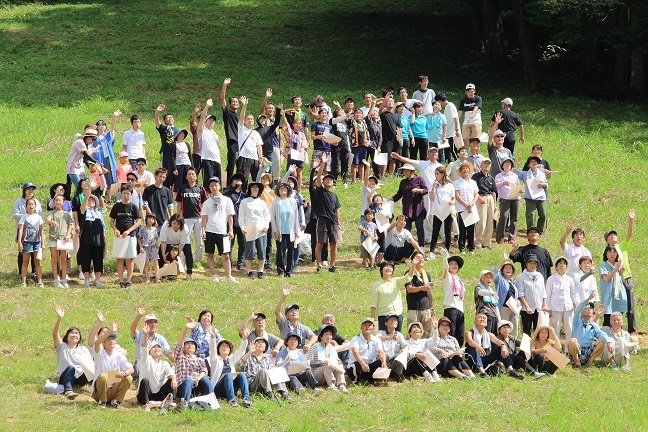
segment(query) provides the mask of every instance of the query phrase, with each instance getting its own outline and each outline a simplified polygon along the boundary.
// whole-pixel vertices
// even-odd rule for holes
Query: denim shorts
[[[23,242],[23,249],[22,253],[29,253],[38,252],[41,248],[41,243],[40,241],[36,242],[27,241]]]

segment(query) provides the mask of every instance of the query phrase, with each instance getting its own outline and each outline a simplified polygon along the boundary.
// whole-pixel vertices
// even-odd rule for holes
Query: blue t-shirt
[[[401,125],[402,129],[402,134],[403,140],[405,140],[409,141],[410,139],[409,135],[410,127],[410,121],[411,115],[408,115],[410,116],[403,114],[400,118]]]
[[[331,133],[331,126],[325,123],[319,121],[315,121],[311,126],[311,131],[316,135],[323,135],[327,130]],[[330,144],[327,142],[320,139],[313,140],[313,149],[323,151],[330,153]]]
[[[447,125],[447,119],[443,113],[440,112],[436,115],[432,115],[428,117],[427,124],[427,130],[428,128],[427,136],[430,142],[435,143],[443,139],[444,139],[444,125]]]
[[[376,224],[373,222],[370,222],[364,221],[360,223],[360,227],[369,231],[372,235],[373,236],[375,232],[378,228]],[[361,232],[361,243],[365,241],[367,239],[367,235],[363,232]]]
[[[291,228],[290,224],[292,209],[290,204],[292,203],[288,199],[284,200],[283,199],[280,201],[281,207],[280,218],[281,224],[280,231],[282,235],[291,233]]]
[[[426,116],[420,115],[415,118],[415,122],[413,124],[409,124],[415,138],[428,138],[427,132],[428,126],[428,121]]]

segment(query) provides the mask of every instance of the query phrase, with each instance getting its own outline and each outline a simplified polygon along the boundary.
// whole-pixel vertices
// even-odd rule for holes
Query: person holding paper
[[[387,316],[395,315],[399,318],[396,330],[400,331],[402,324],[402,318],[403,307],[401,291],[405,284],[410,282],[415,270],[415,263],[411,264],[409,271],[406,275],[391,279],[394,271],[394,263],[387,261],[381,264],[380,268],[381,276],[381,280],[372,284],[370,295],[370,309],[372,318],[378,317],[378,330],[387,330],[386,323]]]
[[[464,254],[466,253],[466,246],[469,252],[474,253],[475,247],[475,224],[478,219],[473,222],[474,216],[478,215],[475,203],[479,200],[478,188],[476,182],[470,178],[473,172],[473,168],[470,163],[465,162],[460,165],[459,172],[462,177],[454,182],[456,205],[456,210],[458,215],[457,220],[459,227],[458,249]],[[472,222],[468,224],[465,220]]]
[[[453,224],[452,209],[455,204],[455,191],[454,184],[447,176],[446,168],[440,165],[435,168],[434,173],[436,178],[429,190],[429,198],[431,203],[431,207],[430,211],[433,215],[432,226],[432,235],[430,243],[430,248],[429,259],[434,259],[434,251],[442,224],[444,228],[444,248],[449,251],[452,239],[452,228]]]
[[[548,346],[551,346],[556,351],[560,352],[562,348],[560,341],[553,328],[548,325],[540,325],[535,330],[532,336],[531,347],[531,357],[529,360],[529,364],[538,371],[554,375],[558,368],[552,361],[548,359],[546,355]]]
[[[122,201],[115,204],[112,208],[110,214],[110,224],[114,231],[115,239],[126,243],[125,252],[119,256],[115,256],[117,259],[117,271],[121,288],[127,288],[131,286],[131,281],[134,265],[134,259],[137,255],[136,250],[136,231],[141,222],[140,212],[137,206],[129,201],[133,193],[133,187],[129,184],[123,184],[120,189],[121,197]],[[126,279],[124,282],[123,275],[125,269],[126,271]]]
[[[262,393],[272,401],[280,401],[274,392],[275,389],[283,399],[289,402],[293,401],[284,382],[279,382],[273,385],[270,379],[268,372],[273,366],[273,360],[264,354],[268,347],[268,341],[262,337],[257,337],[254,341],[249,351],[241,357],[238,364],[243,370],[247,378],[250,391]]]
[[[64,199],[63,195],[57,195],[54,199],[54,209],[49,212],[45,222],[49,227],[49,247],[51,254],[52,273],[55,279],[54,284],[54,288],[69,288],[66,275],[68,266],[67,260],[69,250],[62,248],[66,243],[71,242],[74,223],[71,213],[63,210]],[[60,274],[59,271],[59,259],[60,261]],[[62,282],[61,275],[63,276]]]
[[[440,361],[435,370],[445,377],[454,377],[468,380],[476,378],[470,367],[464,360],[464,354],[465,348],[461,348],[457,339],[450,335],[452,323],[448,317],[444,316],[439,319],[437,325],[437,331],[434,338],[430,339],[429,345],[431,345],[430,352]],[[416,357],[423,360],[420,356]]]
[[[487,324],[486,328],[490,333],[497,334],[498,323],[501,319],[499,312],[498,303],[499,298],[493,283],[495,276],[494,272],[487,270],[482,270],[480,274],[480,283],[474,288],[474,300],[477,314],[481,313],[487,316]]]
[[[413,237],[409,230],[405,228],[408,220],[405,215],[399,215],[389,226],[385,239],[386,246],[385,250],[384,259],[396,262],[405,262],[411,255],[414,251],[423,252],[418,242]]]
[[[92,397],[97,401],[100,408],[106,408],[108,402],[114,409],[123,409],[122,403],[133,380],[133,375],[134,369],[132,365],[121,351],[116,349],[117,343],[117,333],[111,333],[110,328],[104,327],[99,336],[94,343],[94,363],[95,375],[92,388]]]
[[[60,325],[64,316],[65,312],[61,306],[57,305],[55,309],[57,316],[57,320],[52,331],[54,347],[57,354],[57,382],[63,385],[64,389],[64,396],[73,401],[79,394],[73,391],[73,386],[82,386],[88,383],[93,377],[88,377],[85,373],[83,366],[92,364],[93,360],[89,350],[82,344],[81,333],[78,327],[72,327],[68,328],[63,338],[59,337]]]
[[[137,347],[140,355],[139,377],[137,399],[140,404],[145,406],[145,411],[150,411],[148,404],[150,400],[157,401],[164,401],[168,395],[173,393],[173,389],[177,387],[175,373],[169,363],[161,358],[163,351],[162,346],[156,342],[149,342],[148,338],[143,338],[141,344]],[[143,328],[145,332],[149,331],[148,325],[145,321]]]
[[[516,173],[513,172],[514,163],[512,159],[508,158],[501,163],[501,171],[495,177],[495,182],[499,199],[499,218],[497,224],[496,240],[498,244],[503,244],[505,235],[506,224],[508,220],[509,241],[514,241],[517,235],[518,225],[518,213],[520,196],[513,193],[515,189],[520,187],[519,179]]]
[[[519,292],[519,299],[522,305],[521,317],[523,330],[526,335],[531,335],[533,329],[537,327],[539,314],[541,312],[548,313],[547,302],[547,295],[545,287],[545,280],[542,274],[537,270],[538,266],[538,259],[535,255],[531,254],[526,257],[525,270],[516,278],[516,282]]]
[[[390,376],[392,378],[398,383],[403,382],[404,378],[403,372],[404,370],[404,365],[396,358],[408,349],[408,345],[402,333],[397,330],[401,318],[397,315],[393,314],[386,317],[385,322],[386,330],[379,330],[377,336],[381,339],[387,360],[387,367],[391,369]]]
[[[604,308],[604,315],[603,326],[610,326],[610,317],[613,312],[617,312],[626,313],[628,309],[627,294],[623,284],[625,271],[623,257],[619,255],[617,246],[607,244],[603,254],[604,260],[599,266],[601,297],[601,302]]]
[[[288,166],[295,166],[295,173],[298,184],[298,190],[301,190],[302,184],[302,174],[305,160],[308,156],[308,152],[309,144],[306,136],[303,131],[304,124],[301,118],[295,118],[291,129],[283,111],[281,112],[284,119],[284,135],[286,143],[284,153],[288,161]]]
[[[273,233],[277,247],[276,258],[277,273],[281,277],[292,277],[294,269],[294,243],[299,231],[305,229],[305,224],[296,200],[291,197],[292,193],[292,187],[287,183],[281,183],[277,189],[278,196],[273,203],[270,212],[272,224],[274,228]]]
[[[425,352],[429,349],[433,349],[435,339],[422,338],[423,332],[421,322],[411,322],[408,327],[409,340],[407,338],[407,346],[406,367],[403,372],[404,376],[411,378],[423,375],[425,382],[431,383],[442,382],[435,368],[431,368],[426,363],[426,357]],[[436,322],[434,326],[436,329]]]
[[[526,160],[529,167],[527,171],[518,172],[518,178],[525,182],[526,227],[537,226],[539,229],[539,233],[541,236],[546,228],[546,211],[547,213],[546,202],[547,199],[546,190],[548,186],[547,179],[543,171],[537,169],[541,159],[535,156],[531,156]],[[537,224],[534,224],[534,215],[537,211],[538,217]]]
[[[412,322],[422,323],[423,337],[427,338],[431,336],[434,319],[434,309],[431,294],[431,288],[433,284],[431,281],[431,275],[422,267],[425,261],[424,254],[418,252],[414,252],[411,257],[412,263],[415,267],[414,273],[409,283],[405,283],[406,293],[407,311],[408,329]]]
[[[318,382],[311,371],[307,356],[303,351],[298,349],[300,338],[297,334],[289,334],[284,342],[285,346],[279,353],[276,360],[277,367],[283,367],[289,375],[290,380],[287,385],[288,388],[303,397],[306,391],[304,386],[310,387],[313,391],[313,396],[320,396],[323,392],[318,386]]]
[[[440,252],[443,259],[444,268],[443,275],[443,283],[444,299],[443,303],[444,309],[444,316],[448,318],[450,322],[450,335],[456,338],[461,347],[464,342],[464,309],[465,287],[464,282],[459,278],[458,273],[464,263],[463,257],[457,256],[449,256],[447,249],[442,248]]]
[[[381,339],[373,334],[374,330],[374,318],[365,318],[361,324],[361,333],[353,338],[351,342],[351,355],[348,360],[347,367],[349,375],[356,384],[367,382],[373,384],[375,381],[372,374],[379,368],[387,368],[387,360]]]
[[[382,233],[379,226],[377,237],[378,235],[378,240],[377,240],[379,248],[376,255],[375,264],[380,264],[383,260],[383,258],[386,246],[385,242],[387,230],[387,226]],[[383,197],[379,194],[374,194],[371,201],[369,208],[371,210],[376,214],[383,212],[384,219],[385,223],[390,223],[383,211]]]
[[[521,341],[511,335],[512,324],[506,320],[500,320],[497,325],[497,338],[504,343],[511,359],[513,363],[513,367],[516,371],[522,369],[526,372],[532,374],[535,379],[540,378],[545,375],[545,373],[539,372],[528,363],[526,357],[525,352],[520,349]]]
[[[608,335],[614,346],[614,352],[613,354],[606,350],[603,351],[602,359],[607,364],[608,362],[613,370],[618,370],[619,365],[623,364],[622,368],[625,372],[630,370],[630,354],[636,352],[637,346],[637,342],[633,341],[629,333],[622,328],[623,320],[623,315],[619,312],[612,312],[610,319],[611,326],[605,326],[601,329]]]
[[[476,225],[475,234],[475,248],[482,248],[491,249],[491,244],[494,221],[496,217],[496,208],[495,204],[497,195],[497,188],[494,178],[489,174],[491,162],[487,157],[481,164],[481,170],[473,175],[472,179],[477,183],[479,196],[476,205],[477,211],[479,215],[479,220]]]
[[[209,360],[211,368],[211,381],[214,388],[214,392],[217,397],[225,397],[232,407],[237,407],[239,406],[236,400],[236,392],[241,391],[242,402],[243,406],[247,408],[251,406],[249,390],[249,384],[245,374],[236,372],[235,366],[244,355],[248,344],[249,329],[243,333],[240,345],[236,352],[234,352],[234,344],[230,341],[226,339],[221,339],[217,341],[216,331],[214,327],[210,326],[209,331],[212,336],[209,343],[210,349],[210,353]]]
[[[331,324],[323,324],[318,330],[318,343],[314,344],[309,350],[308,355],[308,360],[312,369],[312,373],[319,384],[326,384],[329,390],[336,391],[340,391],[346,395],[348,392],[346,385],[343,363],[338,357],[337,348],[338,346],[333,339],[337,336],[337,330],[335,326]]]
[[[238,214],[238,223],[242,233],[246,238],[244,250],[245,268],[249,279],[254,279],[255,275],[252,269],[252,262],[254,258],[255,249],[256,250],[258,263],[257,268],[257,276],[260,280],[264,278],[265,253],[266,247],[266,233],[270,224],[271,216],[268,207],[264,201],[260,199],[262,193],[264,189],[264,184],[253,182],[248,185],[247,192],[247,197],[241,201]]]
[[[187,279],[191,278],[193,266],[193,257],[190,239],[191,232],[185,222],[184,218],[180,213],[175,213],[162,226],[159,233],[160,247],[158,265],[160,269],[166,264],[170,264],[178,259],[170,259],[166,256],[174,245],[177,248],[178,252],[183,254],[186,266]]]
[[[549,309],[550,325],[554,328],[557,335],[560,335],[561,325],[564,325],[565,335],[565,341],[571,340],[573,312],[580,302],[580,301],[573,279],[566,274],[567,269],[569,264],[566,258],[560,256],[555,263],[556,273],[549,277],[546,282],[547,304]]]
[[[583,363],[587,366],[591,366],[596,358],[601,355],[604,349],[607,349],[609,354],[614,354],[614,341],[610,339],[607,335],[593,320],[595,314],[594,305],[591,301],[594,297],[596,293],[591,293],[589,297],[577,307],[574,313],[572,338],[568,343],[568,350],[573,363],[572,365],[574,369],[580,368]]]
[[[369,208],[369,207],[372,202],[373,196],[376,194],[378,185],[378,178],[373,175],[369,175],[369,164],[363,161],[363,165],[366,163],[366,169],[363,173],[364,177],[360,178],[363,183],[361,191],[361,198],[360,217],[361,222],[364,217],[364,211]]]
[[[591,292],[597,293],[593,300],[595,302],[600,301],[598,294],[597,278],[594,276],[594,272],[592,258],[587,256],[584,256],[579,259],[579,269],[573,276],[574,282],[579,298],[579,302],[581,302],[588,298]]]
[[[518,324],[519,312],[521,308],[521,304],[518,298],[519,295],[517,286],[513,278],[515,271],[515,267],[512,263],[507,261],[507,255],[503,251],[503,260],[495,267],[492,270],[495,275],[495,285],[498,297],[498,306],[501,320],[506,320],[511,323],[511,333],[513,337],[517,337],[519,328]]]
[[[378,240],[378,227],[373,221],[375,213],[374,211],[367,208],[364,212],[365,221],[361,222],[358,228],[361,233],[360,240],[360,256],[362,259],[362,266],[367,270],[371,270],[375,269],[375,262],[374,258],[375,254],[371,255],[370,251],[366,248],[364,244],[369,238],[374,245]]]

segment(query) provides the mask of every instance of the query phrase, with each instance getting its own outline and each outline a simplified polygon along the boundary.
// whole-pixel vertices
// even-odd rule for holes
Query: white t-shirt
[[[113,351],[112,355],[108,355],[103,346],[99,353],[95,353],[95,379],[101,374],[117,369],[121,372],[125,371],[133,366],[121,352],[116,347]],[[112,385],[108,386],[112,388]]]
[[[444,113],[446,117],[447,123],[447,127],[446,138],[450,138],[454,136],[456,132],[456,127],[454,119],[458,118],[458,114],[456,106],[452,102],[448,102],[444,109]]]
[[[418,161],[414,159],[412,165],[416,168],[421,172],[421,176],[425,181],[428,190],[430,189],[436,180],[435,171],[437,167],[442,166],[441,164],[437,162],[433,163],[428,160],[422,160]]]
[[[56,348],[57,360],[57,379],[64,371],[70,365],[75,367],[75,378],[79,378],[84,373],[81,364],[82,362],[86,364],[91,364],[93,360],[88,348],[82,345],[78,345],[74,351],[71,350],[67,343],[61,342],[59,346]]]
[[[204,127],[201,134],[200,143],[201,154],[202,160],[214,161],[221,164],[221,158],[219,146],[219,140],[218,136],[213,129],[209,129]]]
[[[422,102],[423,106],[423,114],[432,113],[432,107],[436,93],[431,89],[427,87],[426,91],[422,91],[418,89],[412,94],[413,98],[417,100]]]
[[[123,136],[123,145],[126,146],[126,150],[128,153],[128,159],[134,159],[141,158],[145,157],[143,149],[145,144],[145,138],[144,134],[141,130],[137,131],[132,129],[125,132]]]
[[[146,181],[146,186],[149,186],[155,183],[155,179],[154,174],[147,170],[146,169],[142,175],[140,175],[136,170],[135,174],[137,177],[139,181],[144,180]]]
[[[175,164],[180,165],[191,166],[192,164],[191,160],[189,157],[189,150],[188,146],[186,142],[176,142],[176,147]]]
[[[77,139],[72,143],[70,151],[67,160],[66,170],[66,174],[75,174],[79,175],[84,173],[83,152],[87,150],[85,143],[82,139]]]
[[[259,160],[259,154],[256,147],[262,147],[263,143],[261,137],[257,131],[249,129],[244,126],[239,126],[238,137],[239,153],[239,157],[242,157],[255,160]]]
[[[578,293],[581,302],[585,301],[589,296],[591,292],[595,292],[596,296],[591,300],[594,302],[598,302],[600,301],[598,293],[597,280],[596,276],[592,275],[587,278],[582,282],[580,280],[584,273],[579,269],[573,276],[575,288]]]
[[[579,266],[579,261],[581,257],[586,256],[591,258],[592,256],[590,251],[584,246],[577,247],[573,243],[565,245],[567,246],[563,251],[565,257],[569,263],[568,268],[566,272],[568,276],[573,277],[575,273],[580,271]]]
[[[387,246],[394,244],[397,247],[403,247],[407,241],[413,238],[413,237],[410,231],[404,228],[399,233],[396,227],[395,227],[387,232],[386,240]]]
[[[209,217],[204,231],[219,234],[228,234],[228,228],[227,224],[228,216],[235,216],[235,211],[234,206],[230,198],[221,194],[216,197],[210,197],[203,205],[201,215]]]
[[[190,243],[190,234],[189,230],[188,225],[185,224],[181,230],[175,231],[171,226],[170,228],[168,222],[165,222],[160,230],[159,237],[160,243],[164,242],[168,244],[177,245],[182,245]]]

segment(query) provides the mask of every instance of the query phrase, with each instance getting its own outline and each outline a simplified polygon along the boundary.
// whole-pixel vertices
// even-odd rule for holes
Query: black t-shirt
[[[261,137],[263,143],[262,148],[263,155],[267,156],[273,153],[274,145],[274,136],[275,136],[277,127],[280,125],[280,121],[278,119],[281,115],[281,111],[278,107],[276,115],[274,122],[268,126],[270,119],[267,120],[266,126],[258,127],[255,129]]]
[[[142,197],[142,200],[148,203],[148,208],[150,209],[151,213],[155,215],[157,220],[158,226],[162,226],[164,222],[168,219],[168,210],[169,205],[174,203],[172,192],[168,187],[164,186],[158,188],[155,184],[145,187]]]
[[[136,205],[132,203],[123,204],[122,202],[117,202],[112,208],[110,214],[110,218],[115,220],[115,224],[120,233],[130,229],[134,225],[136,220],[140,218],[140,214]],[[136,234],[136,230],[134,230],[129,234],[132,238]]]
[[[397,128],[401,127],[400,122],[400,118],[397,114],[390,112],[384,111],[380,116],[382,124],[382,137],[383,141],[396,141],[397,137]]]
[[[334,192],[326,190],[324,187],[317,187],[312,201],[313,203],[313,209],[317,218],[325,218],[337,224],[337,219],[336,210],[340,208],[341,206],[337,196]]]
[[[535,254],[538,259],[538,264],[537,271],[542,274],[546,281],[551,275],[551,268],[553,264],[549,251],[541,246],[537,245],[528,244],[516,250],[511,257],[513,261],[521,263],[521,270],[524,271],[525,267],[526,257],[531,254]]]
[[[241,201],[247,198],[247,194],[243,190],[239,191],[233,188],[227,188],[223,193],[223,195],[228,197],[232,200],[234,207],[235,211],[235,215],[233,219],[235,227],[239,227],[238,218]]]
[[[203,186],[197,184],[196,186],[192,187],[188,185],[181,185],[181,186],[177,194],[176,201],[180,202],[179,212],[185,219],[192,218],[201,218],[201,213],[202,205],[208,198],[207,194]]]
[[[233,141],[238,143],[238,131],[240,115],[236,112],[234,112],[228,107],[227,107],[221,111],[223,111],[223,116],[224,126],[226,138],[228,142]]]
[[[81,227],[81,231],[79,240],[82,243],[94,246],[104,246],[104,226],[100,219],[96,218],[91,221],[87,220],[84,215],[80,213],[79,216],[79,223]],[[82,216],[83,218],[83,222],[81,222]]]
[[[514,135],[515,127],[523,124],[517,113],[507,109],[508,110],[499,110],[495,113],[491,119],[493,123],[495,120],[495,115],[500,112],[502,116],[502,120],[497,127],[508,135]]]
[[[333,129],[333,133],[337,136],[341,138],[341,140],[338,144],[338,147],[348,147],[349,143],[349,125],[346,120],[343,120],[334,125],[331,123]]]
[[[481,111],[482,103],[482,99],[479,95],[475,95],[472,99],[466,97],[462,98],[457,109],[465,113],[471,113],[476,105]]]
[[[173,144],[175,135],[180,129],[176,128],[175,126],[171,126],[164,124],[160,124],[160,126],[156,128],[160,136],[161,142],[161,146],[159,152],[160,154],[169,155],[171,154],[170,149],[171,144]]]
[[[428,297],[428,293],[425,291],[420,291],[412,293],[407,292],[406,294],[407,310],[428,310],[431,306],[430,301]],[[413,275],[411,282],[412,287],[419,287],[424,286],[424,280],[417,275]],[[426,272],[427,277],[429,286],[432,286],[431,278],[430,274]]]

